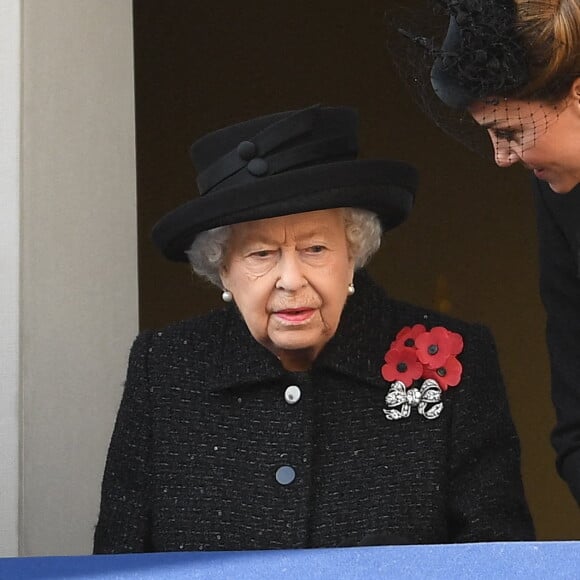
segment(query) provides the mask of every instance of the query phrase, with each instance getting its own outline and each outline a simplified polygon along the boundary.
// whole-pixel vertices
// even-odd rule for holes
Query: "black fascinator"
[[[449,0],[438,2],[449,16],[449,22],[446,36],[440,48],[433,50],[434,61],[431,70],[431,83],[438,97],[446,104],[453,107],[464,107],[475,100],[490,97],[507,96],[526,83],[528,76],[524,50],[517,41],[515,26],[515,7],[512,0]]]
[[[479,153],[491,154],[489,139],[464,109],[475,100],[495,99],[513,94],[529,80],[524,48],[518,42],[515,27],[515,6],[513,0],[425,0],[391,8],[386,14],[388,29],[388,48],[401,77],[424,112],[444,131]]]

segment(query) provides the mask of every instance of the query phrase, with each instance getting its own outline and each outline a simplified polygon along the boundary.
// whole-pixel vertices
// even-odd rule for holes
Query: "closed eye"
[[[509,141],[515,141],[517,133],[514,130],[510,129],[494,129],[493,132],[495,136],[499,139]]]
[[[250,257],[259,258],[266,258],[271,256],[274,252],[274,250],[267,250],[263,249],[265,250],[260,250],[250,253]]]

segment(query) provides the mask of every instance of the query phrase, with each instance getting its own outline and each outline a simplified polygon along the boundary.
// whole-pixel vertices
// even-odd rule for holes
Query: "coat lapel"
[[[326,369],[361,380],[374,387],[385,388],[385,382],[381,375],[381,368],[384,363],[384,356],[399,329],[394,328],[394,316],[393,303],[382,289],[374,282],[365,270],[358,272],[355,278],[356,293],[347,302],[336,334],[327,345],[315,363],[314,367]]]

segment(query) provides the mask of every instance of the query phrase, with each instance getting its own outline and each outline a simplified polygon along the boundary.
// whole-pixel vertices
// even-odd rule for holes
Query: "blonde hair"
[[[517,32],[527,54],[530,79],[527,84],[517,91],[517,96],[521,98],[536,98],[551,101],[558,101],[565,97],[575,79],[580,77],[580,0],[514,0],[517,8]]]
[[[345,231],[350,253],[354,261],[355,269],[362,268],[380,247],[382,234],[382,225],[376,213],[364,209],[347,207],[343,208],[344,212]],[[196,274],[208,280],[213,284],[221,288],[220,270],[225,256],[232,229],[232,226],[221,226],[201,233],[196,237],[190,248],[186,252],[193,270]]]

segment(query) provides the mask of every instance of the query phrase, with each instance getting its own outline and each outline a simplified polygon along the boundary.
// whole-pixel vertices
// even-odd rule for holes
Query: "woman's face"
[[[496,164],[502,167],[507,167],[515,163],[520,162],[540,179],[548,182],[552,189],[558,193],[567,193],[580,182],[580,79],[574,85],[568,98],[560,103],[553,105],[537,101],[505,100],[500,99],[497,105],[482,102],[478,102],[469,107],[469,111],[478,124],[487,129],[494,147]]]
[[[277,356],[287,370],[306,370],[336,331],[347,296],[347,289],[353,278],[353,263],[348,246],[342,209],[328,209],[253,221],[234,225],[221,274],[223,286],[230,291],[253,337]]]

